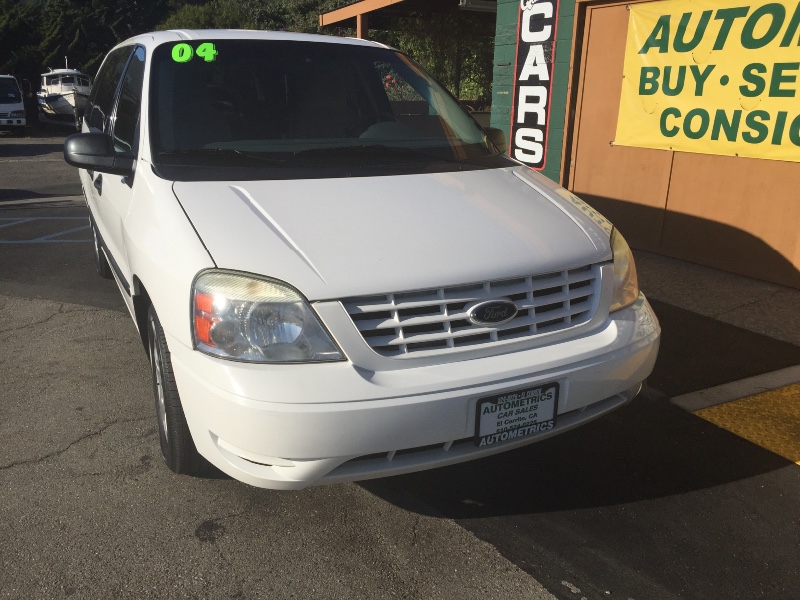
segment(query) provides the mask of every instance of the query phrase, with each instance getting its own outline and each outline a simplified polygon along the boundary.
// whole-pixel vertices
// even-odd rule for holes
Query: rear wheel
[[[206,470],[208,464],[197,451],[189,430],[178,392],[171,364],[170,355],[161,325],[152,305],[148,312],[147,331],[156,410],[161,450],[168,468],[176,474],[200,474]]]

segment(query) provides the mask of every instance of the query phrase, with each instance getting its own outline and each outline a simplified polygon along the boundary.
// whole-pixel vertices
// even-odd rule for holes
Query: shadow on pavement
[[[364,487],[391,502],[403,504],[408,492],[446,518],[467,519],[604,507],[666,497],[711,488],[784,468],[791,463],[670,404],[664,399],[642,394],[630,404],[588,425],[527,447],[488,458],[441,469],[363,483]]]
[[[4,143],[0,144],[0,158],[26,157],[39,156],[49,154],[59,153],[63,151],[63,144],[53,143]],[[1,141],[5,142],[6,138]]]
[[[648,381],[650,386],[671,397],[778,370],[800,364],[800,346],[778,340],[677,307],[654,300],[649,300],[661,323],[662,329],[660,352],[654,371]]]
[[[625,598],[800,598],[800,580],[787,574],[795,572],[796,552],[800,539],[796,525],[800,514],[795,498],[800,494],[800,472],[794,464],[672,405],[650,391],[623,408],[581,428],[519,450],[452,467],[360,484],[377,496],[414,513],[453,519],[538,580],[558,598],[577,598],[563,581],[578,583],[582,596],[591,600],[610,596]]]
[[[613,505],[669,496],[713,487],[781,469],[790,463],[668,403],[671,397],[800,364],[800,347],[657,301],[651,301],[663,329],[659,356],[645,393],[626,406],[586,426],[515,451],[461,465],[364,484],[379,495],[396,496],[396,490],[407,490],[449,518],[467,518],[556,511]]]
[[[0,188],[0,203],[7,201],[21,200],[57,197],[68,195],[79,195],[81,192],[79,183],[77,184],[66,184],[59,187],[60,193],[44,193],[21,189],[4,189]]]

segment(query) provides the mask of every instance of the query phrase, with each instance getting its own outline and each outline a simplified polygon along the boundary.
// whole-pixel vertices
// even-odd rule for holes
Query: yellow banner
[[[621,145],[710,154],[738,156],[800,162],[800,0],[665,0],[665,1],[631,5],[624,66],[624,74],[615,143]]]

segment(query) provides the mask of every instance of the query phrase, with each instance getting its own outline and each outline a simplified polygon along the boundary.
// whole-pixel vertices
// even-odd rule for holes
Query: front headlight
[[[320,322],[308,303],[296,290],[281,282],[225,271],[208,271],[199,275],[194,283],[192,299],[193,309],[193,336],[196,349],[212,355],[242,361],[268,363],[326,361],[344,360],[343,355]]]
[[[611,244],[613,256],[613,264],[614,286],[610,311],[612,312],[626,307],[636,301],[639,295],[639,289],[636,269],[632,253],[627,243],[618,230],[614,229],[611,235]]]

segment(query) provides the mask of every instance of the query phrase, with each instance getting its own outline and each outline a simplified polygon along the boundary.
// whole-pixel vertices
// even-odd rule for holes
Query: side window
[[[108,127],[115,94],[125,66],[132,49],[131,47],[122,47],[110,53],[103,63],[97,76],[89,100],[89,106],[86,117],[89,128],[95,131],[106,132]]]
[[[124,76],[115,115],[112,139],[115,151],[121,153],[135,152],[138,135],[138,129],[144,77],[145,57],[144,48],[138,47],[130,61]]]

